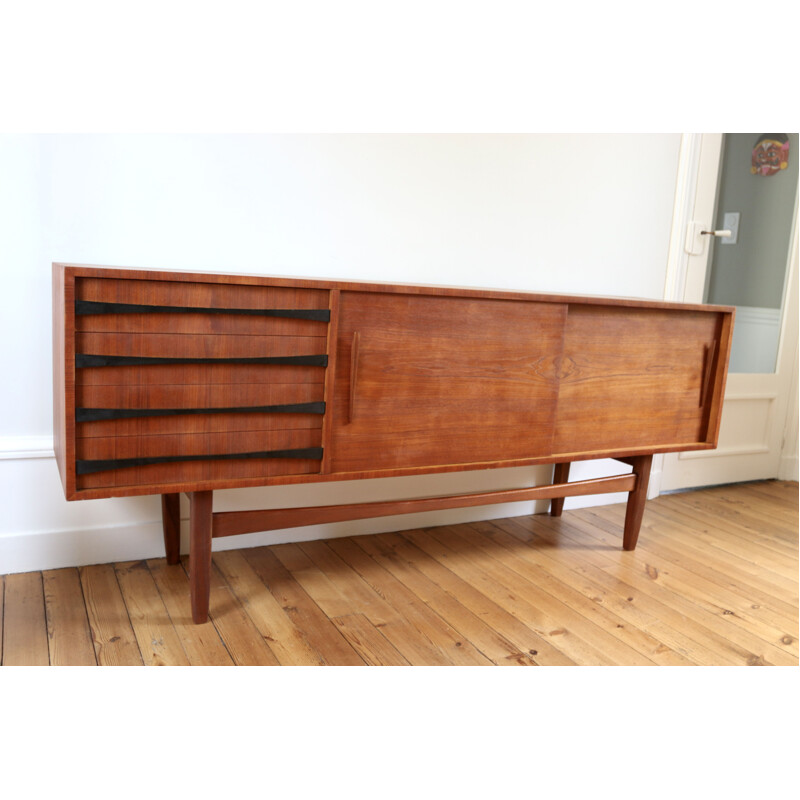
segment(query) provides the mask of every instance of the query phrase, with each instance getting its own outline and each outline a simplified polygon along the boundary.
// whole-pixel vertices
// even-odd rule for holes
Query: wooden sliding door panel
[[[687,311],[570,305],[560,372],[560,388],[554,448],[554,455],[644,447],[682,446],[705,442],[720,350],[723,318],[721,314]]]
[[[342,472],[471,463],[534,457],[550,452],[557,395],[556,365],[561,349],[566,307],[561,304],[446,297],[389,295],[343,292],[341,297],[333,419],[332,454],[333,471]]]

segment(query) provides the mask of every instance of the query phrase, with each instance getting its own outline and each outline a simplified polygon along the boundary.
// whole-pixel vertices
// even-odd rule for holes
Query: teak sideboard
[[[734,317],[733,308],[631,300],[423,286],[95,267],[54,263],[54,433],[58,466],[67,500],[160,494],[167,562],[179,563],[180,526],[179,495],[186,492],[190,505],[190,587],[194,622],[204,622],[208,616],[212,541],[214,537],[429,510],[551,498],[551,514],[560,515],[565,497],[610,492],[629,492],[622,547],[635,548],[643,512],[652,457],[658,453],[715,448],[717,442]],[[213,490],[432,473],[554,463],[553,484],[473,494],[318,507],[213,513]],[[633,468],[616,477],[568,482],[571,461],[612,457]]]

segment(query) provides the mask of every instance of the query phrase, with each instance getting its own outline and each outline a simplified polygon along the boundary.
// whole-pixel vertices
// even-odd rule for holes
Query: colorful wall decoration
[[[769,133],[760,135],[754,146],[752,153],[751,172],[756,175],[769,176],[776,174],[788,166],[789,143],[788,136],[784,134]]]

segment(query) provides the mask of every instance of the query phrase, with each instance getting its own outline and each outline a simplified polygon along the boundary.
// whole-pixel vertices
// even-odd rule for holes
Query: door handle
[[[687,223],[686,238],[684,245],[685,252],[694,256],[702,255],[705,247],[705,240],[701,237],[704,235],[734,241],[733,231],[727,228],[718,230],[709,230],[703,229],[708,226],[708,221],[702,221],[692,220]]]
[[[724,229],[722,230],[718,230],[708,231],[704,230],[700,232],[702,236],[703,235],[709,235],[722,238],[728,238],[732,236],[732,231],[728,229]]]
[[[357,380],[359,345],[359,331],[354,331],[351,345],[350,372],[350,394],[349,399],[348,422],[352,423],[354,419],[356,396]]]
[[[710,345],[704,345],[704,359],[703,374],[701,386],[701,392],[699,402],[699,408],[704,408],[709,392],[713,365],[716,354],[718,342],[715,338]]]

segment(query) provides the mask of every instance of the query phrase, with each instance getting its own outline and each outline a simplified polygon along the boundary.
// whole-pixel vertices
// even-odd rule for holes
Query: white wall
[[[4,291],[0,299],[3,386],[0,407],[0,573],[163,555],[157,497],[65,503],[52,456],[50,262],[67,261],[92,264],[410,282],[657,298],[663,295],[680,135],[594,135],[500,135],[88,135],[0,136],[0,262]],[[215,510],[327,503],[512,487],[550,480],[547,467],[298,487],[218,492]],[[534,504],[520,503],[322,526],[221,540],[215,546],[229,547],[424,526],[531,512]],[[615,462],[594,462],[574,466],[575,479],[618,472]],[[567,500],[568,506],[621,500],[619,496]]]

